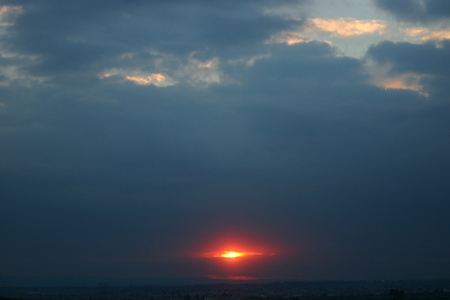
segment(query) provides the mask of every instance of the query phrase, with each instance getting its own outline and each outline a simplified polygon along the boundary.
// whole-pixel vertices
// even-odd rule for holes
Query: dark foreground
[[[308,281],[297,281],[295,282],[256,283],[227,283],[200,285],[178,286],[110,286],[104,282],[92,287],[26,287],[12,286],[0,288],[0,300],[32,299],[97,300],[202,300],[291,300],[314,299],[380,299],[398,300],[403,299],[417,300],[422,299],[450,299],[450,281]]]

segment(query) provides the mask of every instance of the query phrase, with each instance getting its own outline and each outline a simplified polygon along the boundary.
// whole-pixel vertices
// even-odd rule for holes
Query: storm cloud
[[[430,22],[436,21],[442,19],[448,19],[450,16],[450,5],[448,1],[442,0],[402,0],[398,1],[380,0],[375,0],[376,5],[381,8],[391,13],[398,18],[405,21],[420,22]]]
[[[329,42],[317,40],[291,44],[269,42],[272,35],[305,25],[307,2],[197,1],[5,1],[1,14],[9,23],[2,27],[0,38],[2,76],[0,90],[0,214],[1,225],[0,276],[59,275],[130,277],[199,277],[213,274],[249,276],[279,279],[425,279],[448,278],[450,263],[449,219],[450,139],[448,60],[450,48],[449,41],[418,43],[384,41],[370,46],[363,58],[344,56]],[[228,270],[214,260],[196,257],[194,253],[215,251],[227,241],[263,249],[277,254],[252,261],[238,269]],[[444,1],[428,1],[419,14],[413,1],[406,2],[407,19],[427,20],[433,16],[445,17]],[[415,78],[418,82],[399,85],[374,84],[372,68],[383,69],[385,78]],[[278,11],[293,9],[306,11],[296,20]],[[397,13],[396,5],[376,0],[378,6]]]

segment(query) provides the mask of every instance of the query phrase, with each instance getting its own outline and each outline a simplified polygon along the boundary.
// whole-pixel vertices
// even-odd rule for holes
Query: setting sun
[[[225,251],[224,253],[220,255],[220,257],[233,258],[244,256],[244,253],[240,252],[229,251]]]
[[[248,252],[228,251],[224,251],[222,252],[206,252],[199,254],[200,257],[211,258],[237,258],[242,257],[261,256],[272,256],[276,254],[274,253],[270,253],[252,252]]]

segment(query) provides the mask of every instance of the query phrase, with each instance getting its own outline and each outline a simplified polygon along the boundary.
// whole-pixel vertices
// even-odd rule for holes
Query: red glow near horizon
[[[229,251],[225,251],[224,253],[220,255],[220,257],[233,258],[240,257],[245,255],[245,253],[239,252]]]
[[[252,281],[272,279],[277,273],[277,265],[283,258],[286,254],[286,248],[284,244],[280,244],[277,239],[265,237],[263,239],[260,234],[254,232],[250,233],[245,233],[241,231],[227,234],[221,232],[211,237],[203,237],[203,240],[195,244],[196,251],[190,252],[191,257],[197,258],[193,261],[202,269],[202,275],[211,279],[233,281]]]
[[[208,258],[236,258],[254,256],[272,256],[276,254],[274,253],[269,253],[267,254],[259,252],[236,251],[235,251],[225,251],[221,252],[208,252],[202,253],[198,256]]]
[[[242,280],[246,281],[253,280],[258,280],[271,279],[268,277],[261,277],[243,276],[231,276],[213,275],[207,275],[205,276],[212,279],[229,280]]]

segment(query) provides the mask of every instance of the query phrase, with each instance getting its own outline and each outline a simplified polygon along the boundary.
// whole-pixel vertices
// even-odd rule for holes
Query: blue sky
[[[361,1],[50,1],[2,1],[0,8],[0,235],[0,276],[76,276],[170,278],[211,278],[328,279],[441,279],[450,277],[449,211],[450,145],[449,103],[450,2],[441,0]],[[233,260],[220,258],[222,251],[239,251],[253,254]]]

